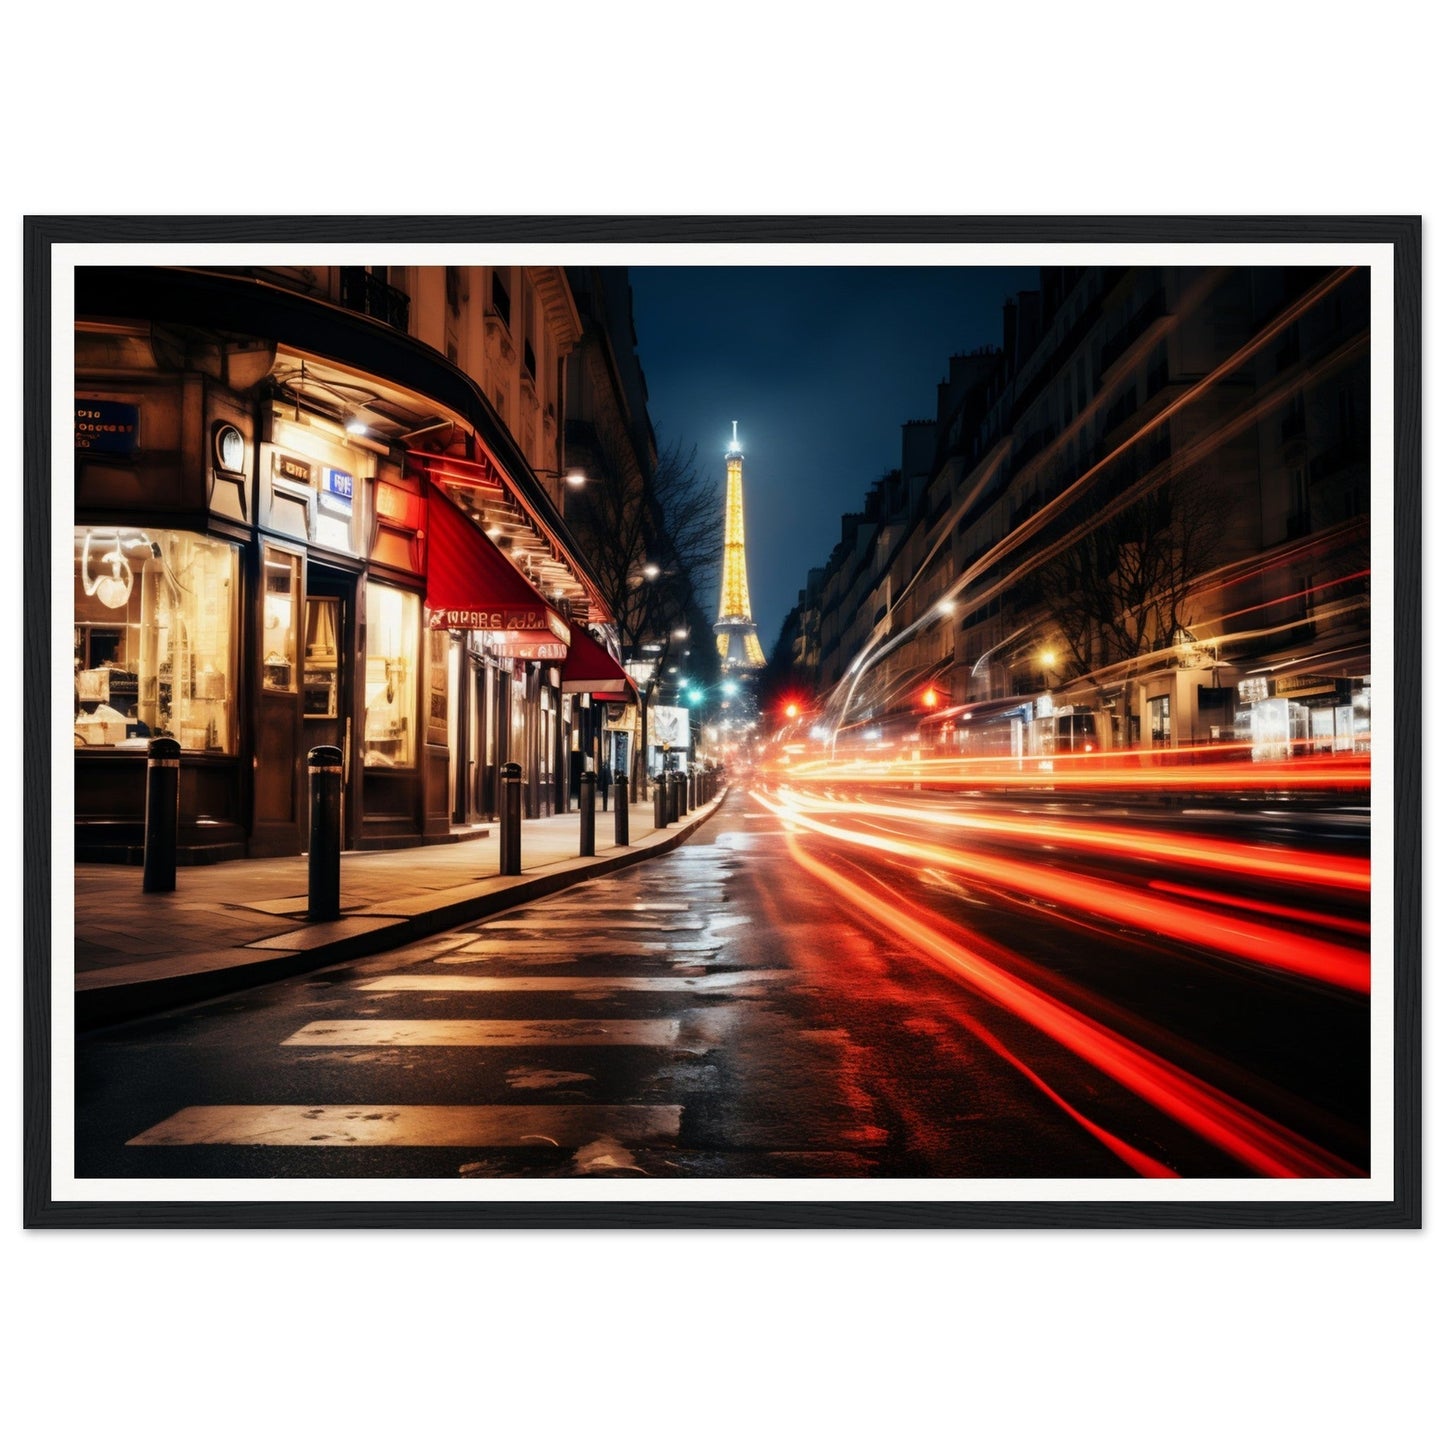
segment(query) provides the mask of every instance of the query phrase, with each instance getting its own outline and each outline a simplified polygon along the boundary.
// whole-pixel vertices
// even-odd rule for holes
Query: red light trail
[[[1076,875],[1056,866],[1033,864],[1015,857],[1001,859],[975,852],[836,826],[822,821],[816,813],[839,811],[834,800],[806,799],[791,793],[780,802],[754,792],[754,799],[785,822],[859,848],[978,878],[998,888],[1043,899],[1186,944],[1204,947],[1269,968],[1299,975],[1361,993],[1369,990],[1369,952],[1301,935],[1247,918],[1227,918],[1212,910],[1164,898],[1098,877]]]
[[[1360,1174],[1348,1163],[1191,1074],[1007,972],[1007,963],[1023,967],[1025,961],[994,944],[986,945],[991,957],[985,957],[976,938],[965,942],[961,931],[928,913],[926,922],[911,898],[904,908],[890,902],[877,890],[865,889],[812,855],[795,834],[788,842],[795,863],[846,902],[852,913],[866,917],[892,937],[906,940],[928,959],[1029,1024],[1142,1099],[1255,1172],[1270,1177],[1340,1177]],[[1166,1166],[1124,1145],[1137,1172],[1156,1177],[1170,1173]],[[1046,1092],[1111,1148],[1120,1140],[1090,1122],[1046,1085]],[[972,1029],[984,1041],[995,1042],[981,1026]],[[1001,1056],[1019,1062],[1010,1051],[1000,1050]]]

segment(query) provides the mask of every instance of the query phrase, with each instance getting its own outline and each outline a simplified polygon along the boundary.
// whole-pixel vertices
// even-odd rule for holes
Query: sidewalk
[[[723,804],[725,790],[665,829],[654,829],[652,801],[634,804],[629,811],[630,847],[616,846],[614,812],[596,813],[596,857],[579,858],[580,818],[575,812],[521,822],[521,876],[499,875],[499,824],[490,824],[487,835],[445,846],[344,853],[341,860],[341,919],[307,923],[308,860],[304,857],[247,860],[179,869],[174,893],[145,894],[139,866],[76,864],[75,993],[77,1027],[86,1028],[206,998],[394,947],[492,915],[676,847]]]

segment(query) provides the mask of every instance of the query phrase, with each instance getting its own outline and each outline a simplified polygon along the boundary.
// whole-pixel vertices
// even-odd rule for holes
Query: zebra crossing
[[[281,1060],[331,1082],[334,1092],[305,1102],[192,1102],[126,1140],[137,1148],[185,1147],[451,1149],[517,1151],[508,1166],[525,1174],[533,1157],[548,1174],[557,1172],[558,1154],[571,1154],[577,1173],[605,1172],[609,1165],[639,1173],[632,1151],[678,1147],[685,1103],[655,1096],[682,1048],[687,1056],[707,1049],[712,1030],[694,1027],[689,1011],[762,991],[768,972],[727,967],[725,935],[713,936],[708,919],[717,910],[723,885],[717,874],[686,855],[644,875],[660,897],[636,901],[642,874],[598,880],[405,951],[400,963],[383,956],[340,972],[338,985],[325,991],[325,1017],[311,1019],[274,1040]],[[416,1100],[417,1079],[431,1076],[427,1050],[447,1050],[435,1075],[471,1097]],[[353,1097],[338,1096],[334,1081],[355,1077]],[[462,1162],[459,1173],[477,1172],[476,1162]]]

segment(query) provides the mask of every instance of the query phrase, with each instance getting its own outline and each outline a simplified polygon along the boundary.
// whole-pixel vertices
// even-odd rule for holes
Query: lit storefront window
[[[1170,699],[1166,694],[1161,696],[1149,698],[1147,706],[1151,741],[1155,745],[1169,745],[1171,741],[1171,728]]]
[[[264,549],[263,614],[263,687],[269,691],[295,693],[297,685],[297,662],[299,578],[299,557],[268,547]]]
[[[1370,679],[1366,678],[1363,686],[1353,693],[1351,709],[1351,729],[1353,741],[1353,750],[1363,752],[1371,751],[1371,694]]]
[[[417,653],[421,603],[415,595],[369,581],[366,587],[366,654],[364,765],[370,767],[412,767],[415,763]]]
[[[185,750],[233,753],[237,747],[234,692],[238,558],[237,547],[187,532],[108,527],[75,529],[74,613],[75,747],[145,748],[151,736],[173,736]]]

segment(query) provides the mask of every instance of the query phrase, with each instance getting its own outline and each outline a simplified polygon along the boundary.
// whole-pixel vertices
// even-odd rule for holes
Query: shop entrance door
[[[465,773],[460,822],[476,823],[490,814],[488,783],[488,733],[490,674],[485,659],[478,655],[469,653],[464,658],[462,690],[466,703],[464,718],[464,737],[463,741]]]
[[[303,722],[303,758],[316,746],[333,746],[341,749],[343,770],[341,832],[343,848],[353,848],[357,813],[352,784],[358,773],[353,756],[356,732],[354,725],[355,594],[356,580],[347,574],[313,564],[308,569],[308,585],[305,605],[302,702]],[[299,810],[301,851],[309,848],[309,777]]]
[[[501,764],[509,760],[507,743],[511,705],[511,670],[489,663],[482,668],[478,681],[478,705],[485,713],[483,732],[483,761],[480,767],[480,806],[483,816],[494,819],[499,816],[499,781]]]

